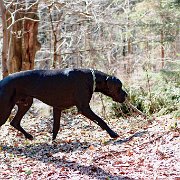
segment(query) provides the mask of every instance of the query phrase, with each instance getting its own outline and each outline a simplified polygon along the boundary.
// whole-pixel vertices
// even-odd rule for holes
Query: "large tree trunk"
[[[2,55],[2,71],[3,77],[6,77],[8,75],[7,60],[8,56],[7,58],[8,54],[8,35],[6,23],[6,8],[3,1],[1,0],[0,1],[0,6],[1,14],[0,14],[2,18],[3,34],[3,40]]]
[[[8,42],[9,46],[8,51],[8,58],[6,64],[7,64],[8,74],[15,72],[25,70],[33,69],[34,67],[35,54],[40,48],[40,44],[37,39],[38,29],[38,22],[39,20],[37,14],[38,6],[37,2],[33,4],[34,1],[30,1],[28,4],[22,3],[23,1],[20,1],[21,3],[15,4],[15,3],[10,6],[9,9],[11,13],[8,12],[6,16],[8,31]],[[15,12],[14,16],[13,17],[12,13]],[[3,77],[7,75],[7,74],[3,74]],[[5,60],[4,58],[3,61]]]

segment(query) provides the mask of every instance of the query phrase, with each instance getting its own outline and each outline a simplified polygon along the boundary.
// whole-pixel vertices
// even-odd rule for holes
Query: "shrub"
[[[156,73],[149,74],[149,75],[145,77],[150,79],[143,79],[142,83],[143,82],[147,82],[139,86],[133,86],[128,88],[129,99],[131,103],[135,106],[141,111],[148,115],[156,114],[157,115],[162,115],[174,112],[177,114],[180,112],[180,86],[179,88],[180,82],[180,74],[179,72],[175,73],[172,74],[169,72],[162,71],[160,73],[154,74]],[[121,104],[113,103],[112,106],[113,111],[116,116],[131,115],[133,114],[132,110],[125,104]],[[167,74],[169,73],[172,75]]]

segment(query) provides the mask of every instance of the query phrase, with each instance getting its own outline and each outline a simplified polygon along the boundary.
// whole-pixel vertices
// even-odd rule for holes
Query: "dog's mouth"
[[[128,98],[125,96],[126,97],[116,98],[112,98],[114,102],[115,101],[121,103],[125,102]]]
[[[126,101],[127,99],[127,97],[123,97],[125,98],[121,99],[120,103],[122,103]]]
[[[125,95],[121,97],[121,102],[119,103],[122,103],[128,101],[128,99],[129,99],[127,94],[125,92]]]

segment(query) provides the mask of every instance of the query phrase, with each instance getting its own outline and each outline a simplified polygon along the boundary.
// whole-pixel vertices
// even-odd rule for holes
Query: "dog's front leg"
[[[61,110],[57,108],[53,108],[53,116],[54,120],[53,127],[53,140],[55,140],[57,135],[60,128],[60,124]]]
[[[110,128],[106,123],[91,110],[90,107],[85,107],[87,108],[83,108],[79,109],[79,111],[80,113],[88,118],[97,124],[103,129],[107,131],[109,135],[113,138],[116,138],[120,136],[112,130]]]

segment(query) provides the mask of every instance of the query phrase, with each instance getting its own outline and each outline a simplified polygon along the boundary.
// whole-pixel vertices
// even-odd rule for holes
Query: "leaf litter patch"
[[[142,117],[123,119],[112,119],[107,121],[113,130],[120,134],[120,138],[115,140],[111,139],[107,133],[101,130],[98,126],[82,116],[78,115],[71,115],[67,113],[61,116],[61,129],[55,142],[52,142],[52,118],[51,113],[47,116],[42,116],[42,112],[38,112],[34,107],[23,119],[22,126],[35,137],[33,141],[26,140],[23,135],[10,126],[8,122],[0,128],[0,179],[115,179],[180,179],[180,163],[179,159],[180,155],[179,150],[180,146],[179,129],[179,122],[174,129],[170,127],[169,122],[179,121],[169,116],[165,116],[160,118],[155,118],[151,123]]]

